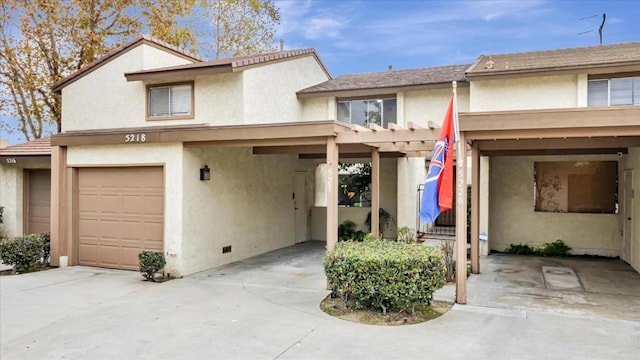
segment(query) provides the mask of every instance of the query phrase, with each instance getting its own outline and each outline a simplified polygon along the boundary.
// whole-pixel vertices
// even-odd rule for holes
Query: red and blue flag
[[[453,204],[454,189],[454,185],[453,181],[454,175],[453,165],[454,161],[454,146],[458,139],[457,103],[455,90],[451,98],[438,138],[433,151],[422,196],[420,210],[420,221],[425,224],[433,222],[441,212],[451,209]]]

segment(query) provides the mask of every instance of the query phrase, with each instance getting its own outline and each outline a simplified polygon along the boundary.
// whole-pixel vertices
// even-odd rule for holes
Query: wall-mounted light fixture
[[[200,180],[202,181],[206,180],[210,180],[210,168],[206,165],[205,165],[201,168],[200,169]]]

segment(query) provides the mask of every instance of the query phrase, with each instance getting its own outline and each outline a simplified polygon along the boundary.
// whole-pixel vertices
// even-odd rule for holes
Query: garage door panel
[[[122,233],[119,221],[115,220],[106,220],[102,219],[104,220],[99,221],[97,237],[107,240],[113,239],[117,240],[122,237]]]
[[[161,167],[143,167],[139,168],[115,168],[79,169],[79,241],[80,263],[86,265],[135,270],[138,269],[138,254],[144,250],[153,250],[162,251],[164,243],[164,174]]]
[[[79,245],[79,260],[80,264],[92,266],[98,266],[97,255],[97,251],[98,247],[96,244],[84,243]]]
[[[145,223],[144,227],[145,241],[150,242],[157,242],[161,244],[163,240],[163,231],[164,231],[162,223]]]
[[[161,217],[163,217],[162,205],[164,201],[163,197],[159,196],[145,196],[144,205],[145,203],[144,213],[147,215],[155,215]]]

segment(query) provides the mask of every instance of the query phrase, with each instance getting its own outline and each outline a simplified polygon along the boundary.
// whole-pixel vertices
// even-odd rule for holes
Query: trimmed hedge
[[[155,275],[159,270],[163,269],[166,264],[166,261],[162,252],[143,251],[138,254],[139,263],[139,267],[140,271],[144,278],[150,281],[156,281]]]
[[[43,265],[47,260],[45,257],[45,243],[40,234],[32,234],[4,240],[0,244],[0,258],[4,264],[13,266],[15,271],[19,273],[25,272],[31,270],[39,265]]]
[[[342,298],[346,306],[354,306],[358,309],[374,309],[381,308],[383,312],[407,310],[417,304],[430,303],[434,292],[445,285],[446,270],[442,254],[436,249],[416,244],[378,240],[370,240],[362,242],[338,242],[334,250],[325,255],[324,262],[325,273],[334,293]]]

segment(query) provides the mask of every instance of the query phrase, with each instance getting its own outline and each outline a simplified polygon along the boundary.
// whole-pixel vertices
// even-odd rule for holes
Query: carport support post
[[[371,157],[372,161],[371,176],[371,231],[374,235],[382,237],[383,233],[379,233],[379,225],[380,221],[379,217],[380,199],[379,193],[380,185],[379,187],[380,169],[380,157],[379,152],[377,147],[372,149]]]
[[[467,246],[466,235],[467,221],[466,204],[467,200],[466,179],[466,142],[464,133],[461,132],[459,137],[456,181],[455,192],[456,190],[456,207],[459,211],[456,211],[456,302],[460,304],[466,304],[467,298],[466,286],[467,280]]]
[[[66,194],[67,184],[66,176],[67,172],[67,148],[59,146],[52,146],[51,153],[51,200],[50,229],[51,245],[50,262],[52,266],[60,266],[60,256],[67,256],[67,236],[66,232],[67,228],[66,219],[67,212],[66,205],[67,198]]]
[[[326,233],[327,245],[327,251],[333,250],[338,240],[338,172],[339,150],[335,137],[329,137],[327,143],[327,156],[326,160],[327,166],[327,213],[327,229]]]
[[[472,173],[471,188],[471,265],[473,274],[479,274],[480,270],[479,255],[479,198],[480,176],[480,156],[477,142],[473,142],[472,147],[472,158],[471,169]]]

